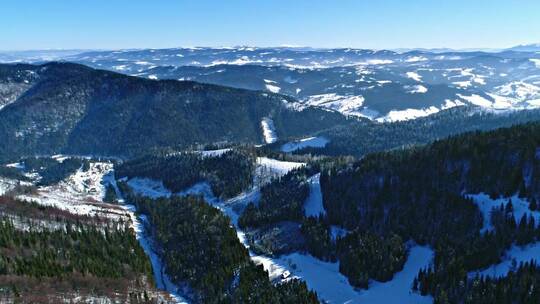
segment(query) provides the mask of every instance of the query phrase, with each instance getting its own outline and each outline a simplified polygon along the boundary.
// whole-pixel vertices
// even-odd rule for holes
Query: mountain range
[[[96,68],[152,79],[189,80],[247,89],[279,93],[296,98],[296,107],[317,107],[379,121],[395,121],[412,119],[432,114],[448,108],[465,105],[477,105],[490,110],[528,109],[540,107],[540,55],[535,44],[502,50],[498,52],[439,50],[413,50],[405,52],[354,49],[266,48],[240,47],[232,48],[189,48],[101,51],[45,53],[43,59],[51,58],[79,63]],[[0,55],[0,61],[12,61],[17,60],[39,62],[35,53],[23,54]]]

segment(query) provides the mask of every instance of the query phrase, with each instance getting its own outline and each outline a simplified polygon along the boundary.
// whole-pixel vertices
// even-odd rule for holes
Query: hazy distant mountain
[[[540,43],[535,43],[537,44],[532,44],[520,45],[510,48],[509,50],[520,52],[540,52]]]

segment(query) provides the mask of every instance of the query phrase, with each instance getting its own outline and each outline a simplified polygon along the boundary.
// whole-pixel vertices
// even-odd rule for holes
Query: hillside
[[[490,297],[495,295],[495,288],[482,278],[466,275],[469,273],[488,268],[510,258],[512,246],[526,246],[539,241],[537,201],[540,197],[540,165],[539,161],[540,133],[540,123],[532,123],[483,133],[477,132],[457,136],[422,147],[405,150],[372,154],[346,168],[323,171],[320,179],[326,215],[325,222],[347,228],[351,231],[369,231],[378,235],[383,239],[394,232],[404,239],[431,246],[435,251],[434,263],[419,274],[417,286],[421,293],[434,295],[437,303],[445,299],[452,303],[464,303],[465,295],[480,297],[486,296],[473,287],[482,284]],[[498,290],[507,297],[517,296],[532,299],[523,289],[505,290],[504,286],[514,279],[527,279],[510,277],[499,282]],[[520,265],[520,274],[527,275],[523,269],[536,266]],[[351,276],[362,274],[362,267]],[[470,298],[465,303],[480,303]],[[350,277],[352,271],[344,265]]]
[[[224,142],[262,143],[264,138],[261,120],[268,117],[272,122],[278,137],[299,136],[309,134],[344,122],[346,118],[340,114],[314,109],[296,111],[286,106],[287,97],[275,94],[216,86],[186,81],[159,81],[137,78],[68,63],[49,63],[40,66],[28,65],[0,65],[0,80],[4,107],[0,109],[0,140],[5,143],[0,149],[0,159],[28,155],[61,153],[130,156],[156,147],[169,146],[186,147],[197,144]]]

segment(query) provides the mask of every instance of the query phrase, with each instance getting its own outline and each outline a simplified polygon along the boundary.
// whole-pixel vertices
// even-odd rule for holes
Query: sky
[[[190,46],[281,46],[286,45],[320,47],[346,47],[380,49],[413,48],[500,48],[523,44],[540,43],[540,0],[302,0],[80,0],[0,0],[0,50],[159,48]]]

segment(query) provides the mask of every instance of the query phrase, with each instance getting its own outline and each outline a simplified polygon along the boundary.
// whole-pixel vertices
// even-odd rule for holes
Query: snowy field
[[[409,120],[427,116],[439,112],[439,108],[432,106],[424,109],[416,109],[394,110],[390,111],[386,116],[382,117],[376,119],[376,121],[383,123],[384,122],[395,122]]]
[[[365,100],[363,96],[359,95],[346,95],[346,96],[333,93],[328,93],[326,94],[313,95],[302,101],[303,104],[311,106],[316,107],[324,108],[332,110],[337,111],[346,115],[350,115],[362,117],[365,117],[365,115],[362,111]]]
[[[326,146],[329,142],[329,140],[323,137],[311,137],[303,139],[300,140],[287,143],[281,146],[281,151],[287,153],[295,151],[301,149],[309,147],[318,148],[322,148]]]

